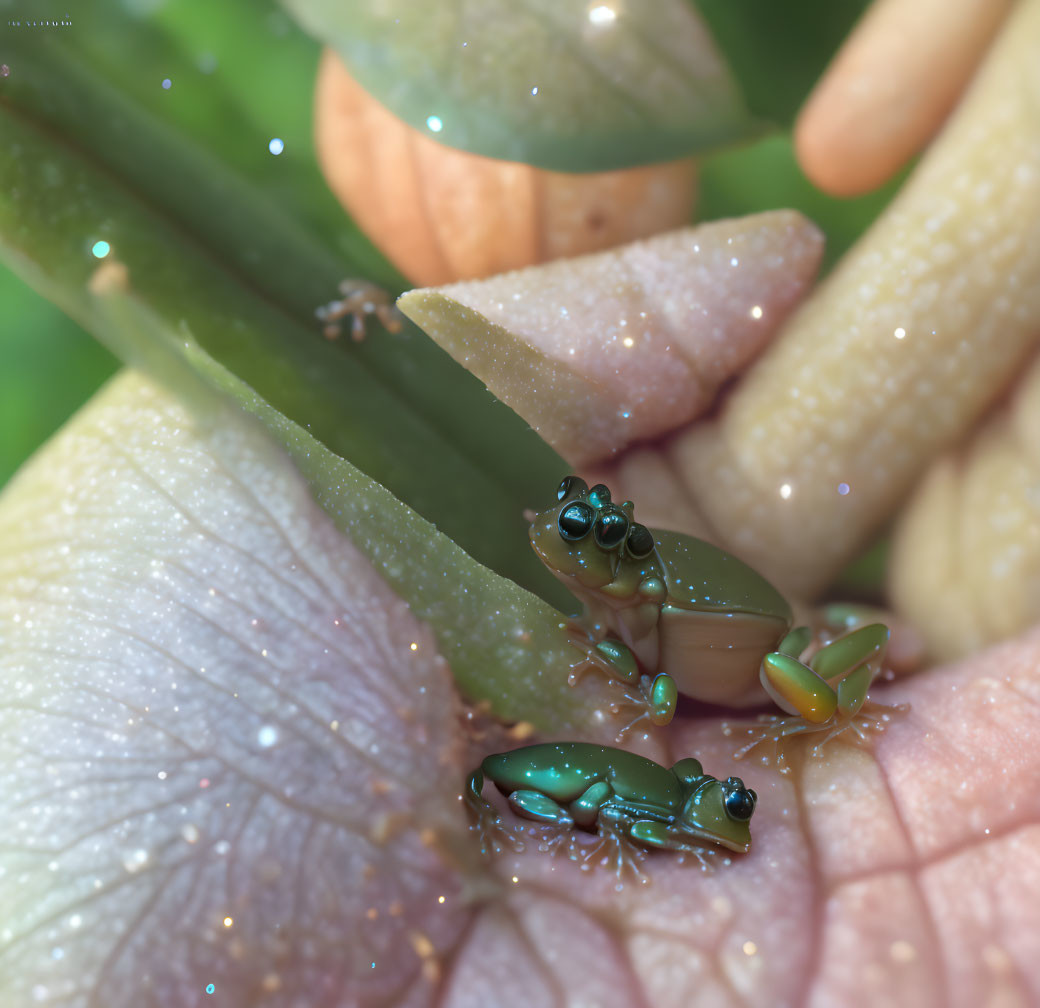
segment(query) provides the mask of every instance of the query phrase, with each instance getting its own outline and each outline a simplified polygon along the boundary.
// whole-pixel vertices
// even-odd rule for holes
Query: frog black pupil
[[[558,519],[558,526],[561,536],[565,539],[572,541],[579,540],[588,534],[593,524],[594,512],[590,506],[580,501],[571,504],[564,508]]]
[[[728,815],[737,820],[750,820],[756,803],[750,792],[742,787],[729,792],[725,800],[725,805]]]
[[[603,548],[612,549],[618,546],[625,538],[628,528],[628,519],[621,509],[604,509],[596,520],[595,531],[596,542]]]
[[[636,523],[631,526],[628,535],[627,545],[630,553],[637,559],[641,559],[649,555],[654,547],[653,537],[649,530],[643,525]]]

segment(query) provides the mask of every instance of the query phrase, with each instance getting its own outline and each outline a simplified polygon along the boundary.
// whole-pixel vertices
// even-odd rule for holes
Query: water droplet
[[[126,871],[130,873],[135,873],[139,871],[148,864],[149,857],[148,852],[143,849],[137,849],[124,855],[123,860],[123,865]]]

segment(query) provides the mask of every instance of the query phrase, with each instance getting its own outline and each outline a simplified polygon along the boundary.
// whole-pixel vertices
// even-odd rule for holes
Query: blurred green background
[[[130,0],[122,4],[84,4],[73,9],[62,42],[110,85],[153,117],[255,183],[266,199],[301,223],[311,237],[360,273],[397,291],[402,282],[332,200],[318,174],[311,149],[310,102],[319,44],[302,33],[276,4],[226,0],[217,6],[204,0]],[[749,147],[712,154],[704,159],[698,218],[709,219],[780,207],[797,207],[818,222],[827,234],[829,266],[884,206],[898,182],[864,199],[837,202],[818,193],[796,169],[788,128],[801,101],[865,4],[814,0],[792,7],[765,0],[700,0],[699,4],[728,56],[752,111],[775,123],[775,130]],[[0,484],[115,371],[118,361],[64,313],[0,265],[0,424]],[[0,5],[0,63],[16,28],[2,27],[18,16],[46,16],[40,4],[1,0]],[[266,146],[268,137],[283,141],[284,152],[276,156]]]

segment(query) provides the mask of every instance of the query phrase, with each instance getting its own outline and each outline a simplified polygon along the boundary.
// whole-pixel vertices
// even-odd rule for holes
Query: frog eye
[[[600,483],[595,485],[589,490],[588,497],[590,503],[596,508],[601,508],[607,505],[611,504],[611,494],[609,488],[605,485]]]
[[[633,523],[628,531],[627,544],[628,552],[636,559],[642,559],[646,557],[653,551],[655,544],[652,533],[644,526],[638,523]]]
[[[752,817],[757,801],[757,796],[755,792],[742,786],[731,789],[728,788],[730,781],[727,781],[727,791],[724,803],[727,814],[733,819],[739,821],[748,821]],[[729,780],[739,780],[734,777]]]
[[[581,501],[576,501],[566,506],[561,512],[558,519],[558,528],[562,538],[571,541],[576,541],[585,537],[592,528],[595,517],[595,511],[589,505]]]
[[[615,505],[608,505],[601,509],[595,522],[594,533],[596,543],[603,549],[608,550],[614,549],[624,541],[629,525],[629,520],[623,511]]]
[[[587,486],[586,482],[576,475],[569,475],[562,480],[557,489],[557,499],[561,502],[570,497],[578,496],[587,490]]]

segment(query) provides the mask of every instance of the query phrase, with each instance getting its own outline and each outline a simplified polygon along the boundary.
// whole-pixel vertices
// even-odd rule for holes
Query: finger
[[[968,442],[934,462],[898,522],[890,557],[889,576],[893,601],[899,612],[923,632],[931,654],[943,660],[964,655],[1032,626],[1040,613],[1040,445],[1035,434],[1040,428],[1040,357],[1027,371],[1010,402],[991,416]]]
[[[876,0],[811,94],[799,116],[795,130],[796,151],[803,170],[819,187],[835,195],[850,196],[872,190],[897,171],[936,131],[967,82],[1011,4],[1008,0]]]
[[[676,439],[670,451],[678,472],[719,543],[756,567],[782,590],[807,597],[828,581],[908,492],[930,459],[961,436],[1017,374],[1040,333],[1040,249],[1035,222],[1040,216],[1040,119],[1036,114],[1036,94],[1040,93],[1040,2],[1029,0],[1018,7],[987,57],[970,92],[893,203],[805,303],[725,403],[718,422],[698,425]]]

